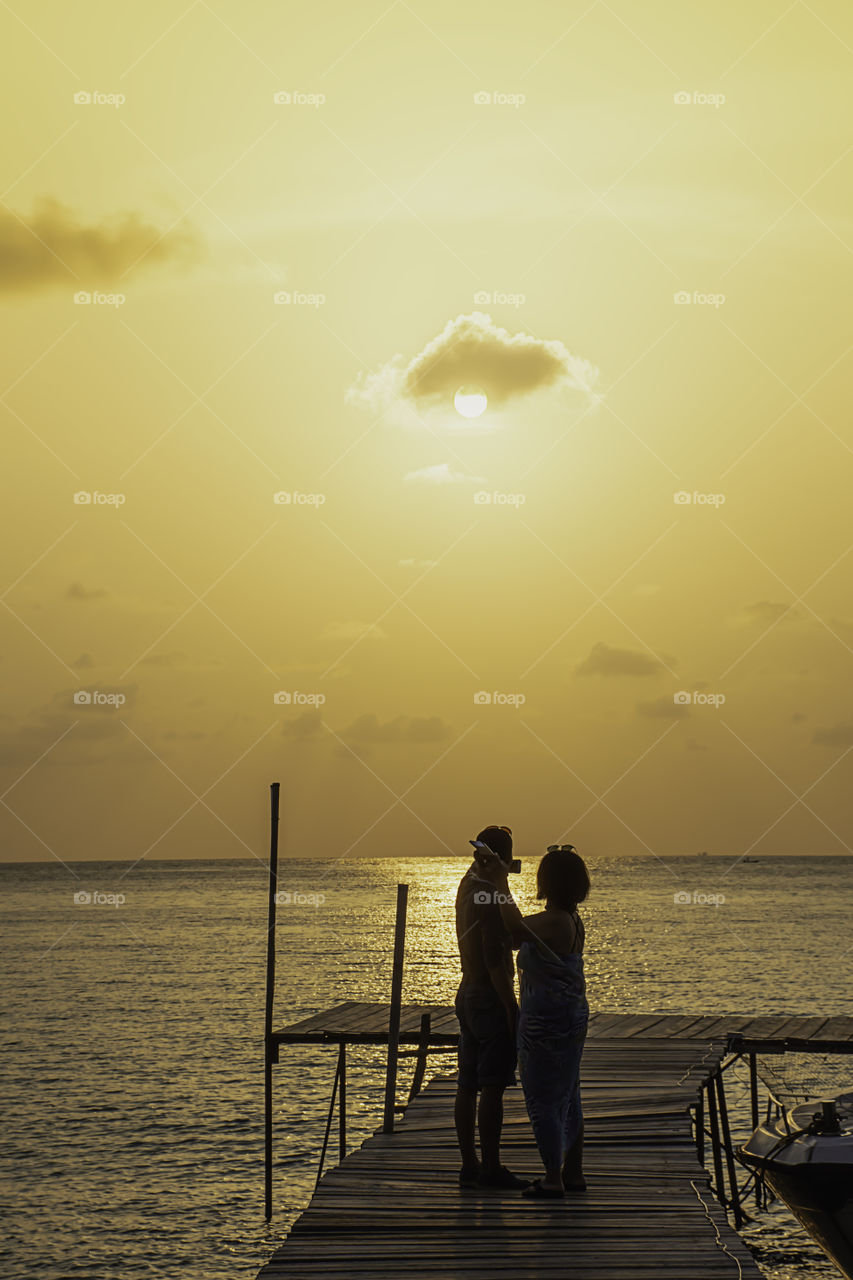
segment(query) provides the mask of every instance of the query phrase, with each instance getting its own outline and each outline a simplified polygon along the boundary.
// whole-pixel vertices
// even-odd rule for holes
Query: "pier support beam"
[[[401,1011],[401,1003],[408,890],[407,884],[397,884],[397,895],[394,950],[389,1028],[388,1052],[385,1089],[383,1131],[387,1133],[393,1133],[396,1095],[397,1064]]]
[[[273,1062],[277,1060],[277,1050],[272,1038],[275,985],[275,935],[276,913],[279,807],[280,784],[276,782],[270,785],[270,851],[268,897],[268,923],[264,1047],[265,1183],[265,1221],[270,1222],[272,1215],[272,1183],[273,1161],[272,1149],[273,1127],[272,1072]]]

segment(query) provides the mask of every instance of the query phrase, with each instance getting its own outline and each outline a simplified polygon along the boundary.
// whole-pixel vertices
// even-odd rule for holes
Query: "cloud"
[[[433,486],[466,483],[485,484],[485,478],[452,470],[450,464],[445,462],[426,467],[407,473],[404,478],[405,483],[418,483]]]
[[[209,659],[202,661],[191,659],[184,651],[165,651],[157,653],[150,653],[139,660],[139,665],[143,665],[163,669],[192,670],[200,671],[220,668],[224,664],[219,660]]]
[[[848,747],[853,746],[853,720],[836,724],[832,728],[816,729],[811,740],[814,744],[838,747]]]
[[[322,677],[329,680],[345,680],[352,674],[350,668],[343,662],[338,660],[330,671],[328,656],[320,660],[312,662],[276,662],[274,666],[282,680],[292,678],[298,683],[304,685],[307,680],[315,677]],[[387,638],[383,632],[381,638]]]
[[[131,211],[86,226],[67,206],[52,198],[44,196],[28,215],[16,215],[5,209],[0,210],[0,292],[20,292],[60,286],[83,288],[118,281],[126,270],[140,271],[158,263],[194,261],[199,256],[200,240],[195,232],[180,228],[162,231]]]
[[[319,635],[322,640],[351,641],[367,637],[377,640],[386,640],[389,635],[378,625],[355,620],[330,622]]]
[[[75,763],[96,763],[105,757],[106,751],[88,753],[83,749],[91,744],[109,743],[108,754],[111,759],[115,757],[118,739],[130,738],[120,719],[133,704],[138,688],[136,684],[103,686],[97,691],[102,694],[122,694],[126,700],[120,708],[105,703],[75,704],[74,697],[78,689],[59,690],[48,703],[17,724],[10,716],[5,717],[4,726],[0,731],[0,766],[26,768],[44,755],[44,763],[69,763],[69,751]]]
[[[317,736],[323,727],[322,715],[320,711],[311,709],[294,718],[285,720],[282,727],[282,736],[298,741],[304,742]]]
[[[149,654],[139,659],[139,665],[144,665],[158,667],[174,667],[183,664],[187,656],[179,651],[173,651],[171,652],[155,653]]]
[[[366,714],[359,717],[340,735],[350,741],[375,743],[388,742],[412,742],[417,743],[442,741],[450,735],[450,727],[439,717],[410,717],[403,715],[381,724],[374,714]]]
[[[595,644],[587,658],[576,667],[576,676],[601,675],[606,677],[619,676],[633,677],[658,675],[663,671],[665,664],[650,655],[639,651],[609,647],[603,641]],[[671,658],[669,664],[675,661]]]
[[[361,373],[346,395],[347,402],[364,405],[374,411],[386,408],[399,399],[413,408],[425,408],[448,402],[460,385],[471,384],[483,389],[491,406],[500,406],[528,394],[547,389],[571,389],[592,395],[599,371],[586,360],[571,353],[560,340],[543,340],[525,333],[512,334],[495,324],[488,314],[475,312],[447,322],[445,329],[409,360],[399,353],[374,373]]]
[[[688,705],[674,702],[672,696],[664,696],[652,701],[639,703],[637,707],[638,714],[645,717],[671,719],[676,720],[686,718],[689,714]]]
[[[104,588],[94,588],[90,589],[85,587],[79,582],[73,582],[69,587],[66,593],[66,598],[82,601],[88,601],[105,597],[110,593]]]
[[[753,624],[770,625],[780,620],[791,621],[799,619],[801,615],[797,610],[783,603],[766,600],[761,600],[744,607],[740,621],[746,624]]]

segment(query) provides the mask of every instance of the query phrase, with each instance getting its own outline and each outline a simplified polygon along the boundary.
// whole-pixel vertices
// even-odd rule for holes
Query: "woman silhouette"
[[[590,883],[587,867],[572,845],[550,846],[537,868],[537,897],[545,902],[545,909],[524,918],[510,895],[505,868],[497,858],[487,858],[480,871],[501,892],[497,895],[505,927],[516,938],[526,935],[519,948],[518,960],[521,1000],[517,1035],[519,1068],[528,1112],[546,1176],[534,1182],[523,1195],[560,1198],[567,1192],[581,1192],[587,1189],[582,1170],[583,1124],[579,1080],[580,1066],[589,1016],[583,967],[584,926],[576,908],[588,895]]]

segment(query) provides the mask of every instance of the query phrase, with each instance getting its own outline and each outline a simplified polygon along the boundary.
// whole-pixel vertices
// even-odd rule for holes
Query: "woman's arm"
[[[517,949],[525,939],[526,930],[523,916],[513,898],[507,882],[504,879],[504,886],[498,890],[498,902],[504,927],[510,935],[513,948]]]
[[[523,918],[519,909],[513,898],[509,887],[506,868],[498,856],[492,853],[491,856],[481,854],[477,860],[478,870],[484,880],[488,881],[496,890],[494,900],[500,908],[502,922],[507,932],[511,935],[513,948],[519,947],[524,939]]]
[[[496,889],[495,899],[500,909],[503,924],[510,936],[513,948],[518,949],[524,941],[532,938],[539,942],[553,957],[554,955],[544,935],[548,929],[542,927],[541,917],[532,917],[525,919],[513,898],[508,883],[506,868],[497,855],[493,855],[478,861],[478,867],[484,879],[488,880]]]

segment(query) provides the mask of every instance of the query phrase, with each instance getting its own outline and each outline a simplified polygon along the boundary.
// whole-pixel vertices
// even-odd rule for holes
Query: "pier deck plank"
[[[758,1280],[759,1270],[710,1190],[708,1175],[697,1161],[689,1113],[700,1085],[725,1050],[725,1034],[712,1043],[690,1035],[683,1018],[673,1019],[675,1035],[667,1036],[666,1017],[648,1015],[617,1023],[601,1020],[608,1034],[590,1036],[583,1060],[582,1083],[586,1121],[585,1169],[589,1187],[587,1194],[550,1202],[525,1200],[518,1192],[461,1191],[457,1184],[459,1159],[453,1123],[454,1076],[438,1076],[409,1106],[393,1134],[377,1133],[325,1175],[286,1241],[259,1275],[259,1280],[381,1280],[402,1271],[429,1280],[625,1280],[646,1276],[660,1280],[711,1280],[726,1277]],[[506,1091],[502,1157],[520,1175],[539,1176],[542,1172],[519,1087]]]
[[[759,1018],[752,1014],[739,1013],[689,1016],[660,1013],[635,1014],[602,1011],[594,1013],[590,1021],[589,1036],[641,1040],[650,1036],[655,1039],[673,1038],[709,1041],[740,1033],[776,1039],[817,1037],[845,1041],[853,1041],[853,1016],[827,1018],[791,1013]],[[352,1043],[388,1044],[388,1004],[349,1001],[273,1032],[273,1040],[277,1045],[346,1041]],[[434,1046],[455,1045],[458,1035],[458,1024],[453,1006],[431,1005],[402,1005],[399,1037],[403,1044],[416,1044],[420,1039],[421,1014],[430,1013],[432,1024],[430,1041]]]
[[[712,1193],[708,1174],[697,1161],[689,1112],[701,1087],[725,1055],[730,1035],[799,1045],[808,1038],[853,1045],[853,1016],[824,1018],[800,1013],[703,1015],[598,1012],[591,1018],[581,1075],[586,1123],[585,1164],[589,1192],[561,1201],[530,1201],[515,1193],[460,1191],[457,1184],[459,1161],[453,1123],[454,1076],[437,1077],[411,1102],[391,1135],[378,1132],[323,1176],[312,1199],[257,1280],[383,1280],[404,1270],[418,1280],[525,1280],[716,1280],[755,1280],[761,1272]],[[388,1045],[388,1004],[349,1001],[272,1033],[275,1049],[301,1044]],[[523,1176],[540,1176],[541,1168],[519,1087],[506,1091],[502,1154],[507,1163]],[[455,1048],[459,1028],[452,1006],[402,1006],[400,1045],[418,1045],[422,1013],[431,1015],[430,1048]]]

